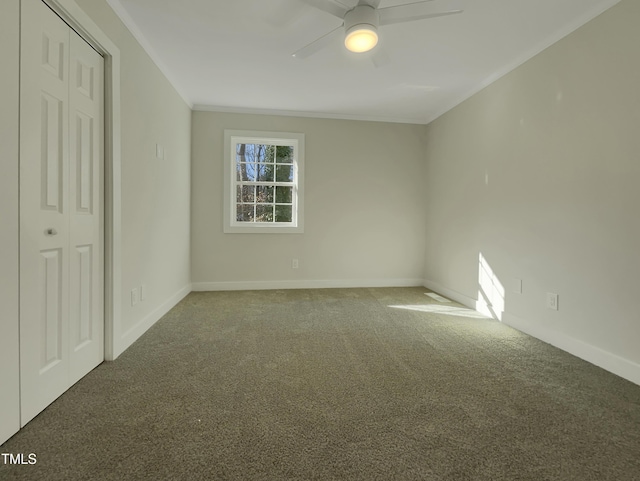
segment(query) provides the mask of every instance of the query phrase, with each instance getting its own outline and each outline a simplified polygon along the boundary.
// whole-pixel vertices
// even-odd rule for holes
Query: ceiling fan
[[[303,59],[317,52],[329,44],[337,37],[344,35],[345,47],[352,52],[361,53],[372,50],[378,44],[378,28],[382,26],[461,13],[460,0],[426,0],[402,5],[383,8],[378,8],[381,0],[299,0],[304,3],[344,20],[342,25],[293,53],[293,57],[297,59]]]

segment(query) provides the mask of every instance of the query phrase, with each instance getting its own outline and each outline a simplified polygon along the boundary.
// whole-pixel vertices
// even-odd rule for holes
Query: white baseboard
[[[422,285],[426,288],[447,298],[457,302],[471,309],[476,309],[476,299],[474,299],[456,291],[447,288],[433,281],[425,279]]]
[[[120,338],[114,348],[114,360],[121,354],[179,302],[192,291],[192,285],[188,284],[179,290],[168,299],[149,314],[142,319],[135,325],[124,333]]]
[[[472,309],[476,307],[477,300],[429,280],[415,279],[366,279],[364,280],[341,280],[257,281],[207,282],[194,283],[184,287],[123,335],[118,343],[118,356],[133,343],[191,291],[267,290],[288,289],[392,287],[413,287],[422,286]],[[520,331],[554,346],[634,383],[640,385],[640,365],[611,353],[561,333],[505,312],[503,316],[502,322]]]
[[[266,290],[291,289],[345,288],[389,287],[415,287],[423,285],[423,279],[368,279],[356,280],[350,279],[348,280],[295,280],[273,281],[241,281],[219,282],[197,282],[192,284],[193,291],[219,291],[242,290]]]
[[[640,385],[640,365],[611,353],[571,337],[567,335],[505,312],[504,311],[502,322],[516,329],[595,365],[634,383]],[[472,309],[476,309],[476,300],[458,292],[447,288],[433,281],[425,280],[424,287],[460,303]]]
[[[634,383],[640,385],[640,365],[611,353],[571,337],[559,332],[530,322],[521,318],[505,312],[503,315],[503,322],[508,325],[518,330],[550,344],[571,354]]]

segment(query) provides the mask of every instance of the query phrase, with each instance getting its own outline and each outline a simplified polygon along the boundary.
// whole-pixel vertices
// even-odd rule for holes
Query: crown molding
[[[299,111],[264,109],[241,108],[205,105],[201,104],[196,104],[192,107],[194,111],[202,111],[243,114],[262,115],[270,115],[326,119],[347,120],[395,123],[412,124],[427,124],[423,119],[380,116],[355,115],[325,112]]]

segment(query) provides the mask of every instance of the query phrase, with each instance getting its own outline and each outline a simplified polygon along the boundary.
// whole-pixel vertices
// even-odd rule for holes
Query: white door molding
[[[20,429],[19,331],[19,139],[19,89],[20,3],[16,1],[0,1],[0,62],[3,67],[3,72],[0,76],[0,145],[2,145],[2,159],[0,169],[0,210],[2,218],[2,228],[0,232],[0,303],[2,310],[0,317],[0,414],[0,444],[2,444]]]

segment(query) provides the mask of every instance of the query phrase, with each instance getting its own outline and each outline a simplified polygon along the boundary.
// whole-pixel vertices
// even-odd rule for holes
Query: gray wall
[[[367,122],[208,112],[195,111],[193,115],[192,152],[192,280],[196,289],[337,286],[420,285],[423,279],[425,224],[422,205],[424,168],[422,138],[423,126]],[[305,134],[306,149],[305,172],[305,232],[301,234],[223,234],[223,134],[225,129],[300,132]],[[299,270],[291,269],[291,258],[299,259]]]
[[[75,0],[78,4],[119,48],[121,56],[122,208],[122,319],[120,329],[124,337],[122,344],[126,346],[132,342],[190,290],[190,177],[191,109],[182,99],[105,0]],[[135,306],[131,306],[131,290],[146,285],[146,299]],[[156,158],[156,143],[163,145],[166,154],[164,161]]]
[[[625,0],[427,126],[425,187],[427,230],[425,276],[429,285],[471,304],[483,297],[479,281],[479,254],[483,255],[505,292],[503,320],[556,345],[640,383],[640,325],[638,311],[638,275],[640,271],[640,224],[637,212],[640,205],[640,28],[640,1]],[[559,293],[559,312],[545,308],[546,292]],[[523,293],[514,292],[515,279],[522,279]],[[499,288],[482,288],[494,297]]]

